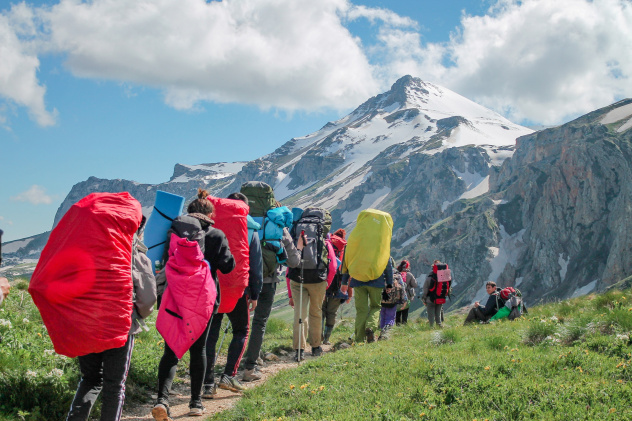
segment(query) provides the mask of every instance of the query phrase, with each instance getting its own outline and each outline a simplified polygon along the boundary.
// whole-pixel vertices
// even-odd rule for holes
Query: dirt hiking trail
[[[183,382],[173,385],[170,397],[170,406],[171,418],[175,421],[198,421],[206,419],[211,415],[232,408],[241,397],[242,393],[236,393],[218,388],[214,399],[202,399],[206,411],[203,417],[197,416],[190,417],[186,415],[189,413],[190,389],[188,374]],[[282,370],[297,367],[298,363],[294,361],[294,352],[283,355],[275,355],[278,359],[274,361],[264,361],[264,365],[260,367],[261,379],[253,382],[241,382],[247,388],[252,388],[262,384]],[[131,421],[141,421],[153,420],[151,413],[156,398],[155,391],[150,398],[149,395],[145,404],[137,404],[132,407],[126,407],[123,412],[122,420]],[[331,352],[333,347],[329,345],[322,345],[324,353]],[[225,355],[219,357],[218,366],[223,366],[226,361]],[[305,359],[301,365],[315,358],[306,352]],[[239,370],[237,378],[241,381],[243,371]]]

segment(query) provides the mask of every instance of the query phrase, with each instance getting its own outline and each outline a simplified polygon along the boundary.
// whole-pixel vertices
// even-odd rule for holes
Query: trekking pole
[[[301,350],[303,332],[302,323],[303,325],[302,316],[302,300],[304,273],[304,251],[307,244],[305,237],[305,233],[303,229],[300,235],[303,240],[303,248],[301,251],[301,260],[300,281],[299,306],[299,341],[297,353],[297,361],[299,366],[303,358],[303,352]]]
[[[219,355],[221,351],[223,344],[225,338],[230,326],[230,322],[229,320],[224,331],[224,333],[220,342],[219,348],[215,354],[215,357],[213,363],[213,370],[215,366]],[[217,382],[213,381],[214,387],[215,392],[217,389]],[[212,376],[215,376],[214,372]]]

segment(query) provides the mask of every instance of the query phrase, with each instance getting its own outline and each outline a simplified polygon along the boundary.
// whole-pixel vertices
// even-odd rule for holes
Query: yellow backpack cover
[[[362,282],[367,282],[379,278],[386,268],[390,257],[390,248],[393,225],[392,217],[389,213],[373,209],[368,209],[360,212],[357,218],[357,224],[349,236],[345,252],[346,266],[351,277]]]

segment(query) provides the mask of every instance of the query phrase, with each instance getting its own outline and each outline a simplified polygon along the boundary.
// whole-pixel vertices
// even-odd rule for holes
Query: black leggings
[[[201,395],[203,383],[203,379],[207,364],[206,353],[206,343],[211,324],[215,316],[212,316],[208,323],[204,332],[189,349],[190,359],[191,401],[195,401],[201,399]],[[175,354],[165,342],[165,349],[158,368],[158,379],[159,383],[158,396],[158,401],[168,403],[169,392],[176,374],[178,359]]]
[[[231,377],[236,375],[241,359],[245,350],[249,331],[249,305],[250,301],[247,295],[243,295],[238,301],[233,311],[227,313],[232,329],[232,339],[228,347],[227,356],[227,362],[223,373]],[[214,365],[216,345],[220,336],[222,320],[224,314],[219,313],[214,316],[209,333],[206,346],[207,365],[204,380],[204,384],[214,384]]]
[[[406,309],[399,311],[396,312],[396,324],[398,325],[403,324],[407,324],[408,316],[409,311],[410,307],[406,308]]]

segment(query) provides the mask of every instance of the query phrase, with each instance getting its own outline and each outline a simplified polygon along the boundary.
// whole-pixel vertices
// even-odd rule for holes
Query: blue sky
[[[408,73],[442,85],[524,124],[557,124],[632,94],[632,59],[628,53],[632,44],[632,8],[630,0],[448,0],[441,2],[426,0],[229,0],[209,3],[201,0],[77,0],[16,2],[0,0],[0,224],[8,241],[50,230],[56,209],[74,184],[90,177],[132,179],[146,184],[167,181],[175,163],[193,164],[254,159],[274,150],[293,137],[305,135],[344,115],[365,100],[389,88],[396,79]]]

